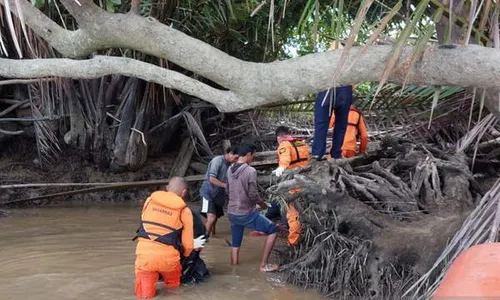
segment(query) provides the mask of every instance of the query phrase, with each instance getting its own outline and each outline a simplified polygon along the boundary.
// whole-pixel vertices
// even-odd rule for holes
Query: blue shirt
[[[226,160],[224,155],[220,155],[213,158],[209,163],[205,177],[203,182],[200,188],[200,196],[204,197],[210,200],[212,200],[217,197],[225,195],[225,189],[217,186],[213,184],[208,180],[210,176],[214,177],[220,181],[226,183],[227,181],[227,170],[229,166],[229,162]]]

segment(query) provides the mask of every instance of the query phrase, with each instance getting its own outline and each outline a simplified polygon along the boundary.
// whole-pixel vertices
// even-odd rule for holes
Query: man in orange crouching
[[[156,285],[160,273],[167,288],[174,288],[179,287],[182,273],[181,256],[188,257],[194,249],[202,248],[205,242],[204,235],[193,240],[193,216],[183,199],[187,194],[187,185],[184,179],[180,177],[173,177],[167,186],[167,191],[157,191],[152,193],[145,203],[142,212],[140,225],[136,236],[138,240],[136,251],[135,272],[136,276],[135,285],[135,295],[140,298],[150,298],[156,296]]]
[[[280,125],[275,132],[277,141],[279,145],[277,150],[278,154],[278,161],[279,167],[272,172],[279,178],[287,168],[288,169],[307,166],[310,161],[310,155],[309,146],[301,139],[291,136],[288,128]],[[281,211],[281,207],[279,203],[272,203],[272,206],[268,210],[266,216],[267,218],[272,220],[280,217],[283,225],[284,229],[288,229],[288,242],[292,247],[298,243],[300,236],[300,224],[298,219],[299,213],[295,208],[294,204],[292,202],[288,204],[285,217]],[[300,188],[296,188],[289,191],[291,195],[303,189]],[[257,233],[252,234],[257,235]]]
[[[368,133],[365,121],[361,111],[355,108],[352,104],[348,116],[348,122],[346,131],[342,147],[342,156],[345,158],[355,157],[357,155],[357,141],[359,136],[360,143],[359,150],[359,154],[366,154],[367,149],[368,145]],[[330,121],[329,128],[334,128],[335,124],[335,115],[332,115]]]

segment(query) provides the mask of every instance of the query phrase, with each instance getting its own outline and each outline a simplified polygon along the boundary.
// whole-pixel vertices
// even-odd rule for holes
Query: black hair
[[[233,154],[237,154],[237,150],[238,146],[234,145],[229,147],[228,147],[225,152],[227,154],[231,153]]]
[[[252,144],[248,144],[244,143],[245,144],[241,144],[237,147],[237,151],[236,153],[240,156],[245,156],[249,153],[253,153],[256,152],[256,146]]]
[[[279,126],[275,131],[275,135],[278,136],[282,135],[282,134],[286,135],[290,134],[289,128],[284,126]]]

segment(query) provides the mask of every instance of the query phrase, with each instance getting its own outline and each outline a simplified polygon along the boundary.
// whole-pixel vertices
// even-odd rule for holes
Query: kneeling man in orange
[[[167,288],[175,288],[180,286],[182,269],[181,264],[181,255],[188,257],[194,249],[203,248],[205,241],[204,235],[193,240],[193,216],[183,199],[187,194],[187,185],[184,179],[180,177],[173,177],[167,186],[167,191],[155,191],[147,199],[142,210],[141,221],[136,238],[138,239],[136,250],[135,273],[136,277],[135,284],[135,295],[140,298],[150,298],[156,296],[156,284],[161,273]]]

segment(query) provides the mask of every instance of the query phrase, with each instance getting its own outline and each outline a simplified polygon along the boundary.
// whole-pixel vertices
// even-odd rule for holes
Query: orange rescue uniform
[[[182,198],[174,193],[166,191],[156,191],[147,199],[144,205],[141,218],[141,223],[137,235],[138,241],[136,249],[135,274],[136,274],[135,289],[136,296],[140,298],[147,298],[154,297],[156,293],[156,284],[160,273],[164,279],[165,286],[169,288],[179,287],[182,269],[180,259],[181,252],[185,257],[190,255],[193,249],[194,242],[193,235],[193,218],[192,213]]]
[[[288,137],[283,141],[279,144],[278,151],[279,166],[285,168],[285,169],[289,168],[302,167],[307,166],[310,160],[309,146],[301,140],[296,139],[292,137]]]
[[[289,136],[289,138],[279,144],[278,150],[279,166],[286,169],[289,168],[304,167],[308,165],[310,161],[310,155],[309,146],[302,141]],[[286,215],[289,227],[288,242],[291,246],[296,245],[300,237],[300,223],[298,219],[299,213],[295,208],[293,203],[289,203]],[[303,189],[297,188],[289,191],[291,195]]]
[[[351,107],[348,118],[348,124],[342,147],[342,154],[344,158],[354,157],[357,153],[357,138],[359,134],[360,140],[360,144],[359,153],[363,154],[367,152],[368,138],[367,128],[363,117],[361,111]],[[330,128],[334,127],[335,123],[335,114],[333,114],[331,118],[329,126]]]

